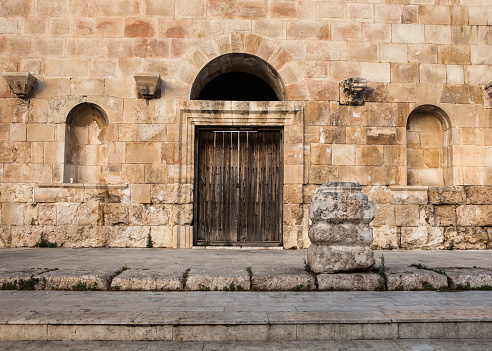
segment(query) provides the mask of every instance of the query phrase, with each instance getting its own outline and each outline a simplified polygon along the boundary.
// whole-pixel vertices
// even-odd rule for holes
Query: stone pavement
[[[73,249],[65,248],[46,249],[36,248],[18,248],[0,249],[0,287],[4,289],[82,290],[141,290],[160,291],[189,290],[250,290],[257,291],[322,290],[420,290],[481,289],[492,286],[492,255],[490,251],[375,251],[376,265],[381,266],[381,259],[384,255],[384,272],[367,272],[344,274],[326,274],[314,275],[306,271],[306,250],[241,250],[225,247],[218,248],[178,250],[166,249],[124,249],[86,248]]]
[[[283,349],[277,342],[289,341],[304,342],[316,340],[335,340],[323,346],[328,350],[345,349],[336,340],[355,340],[376,339],[390,342],[374,349],[412,349],[401,343],[408,339],[470,339],[488,340],[483,344],[469,340],[465,349],[478,350],[492,339],[492,293],[488,291],[449,291],[453,284],[461,289],[485,289],[490,285],[492,258],[489,251],[377,251],[375,255],[380,265],[384,255],[384,274],[370,273],[319,275],[311,275],[304,268],[305,251],[271,250],[201,249],[183,250],[143,249],[51,249],[17,248],[0,250],[0,281],[2,288],[12,290],[0,291],[0,340],[93,340],[151,340],[187,342],[199,342],[190,346],[200,349],[224,349],[222,344],[207,343],[215,342],[253,340],[272,341],[271,349]],[[331,291],[336,290],[353,290],[355,286],[358,290],[415,290],[440,288],[444,291]],[[433,350],[418,340],[416,350]],[[153,349],[155,344],[137,344],[137,349]],[[287,291],[308,289],[326,291]],[[0,345],[6,348],[12,345],[7,342]],[[442,343],[441,349],[452,350]],[[380,285],[384,275],[386,279],[385,285]],[[312,343],[306,349],[317,349]],[[152,291],[125,291],[121,290],[156,290]],[[220,291],[187,291],[192,290],[216,290]],[[421,264],[420,268],[408,266]]]
[[[110,341],[88,342],[46,341],[0,342],[0,351],[14,350],[59,351],[68,349],[74,351],[101,350],[99,351],[114,350],[155,351],[159,350],[174,351],[218,351],[229,350],[252,351],[297,351],[301,350],[312,351],[466,351],[492,351],[492,340],[472,339],[463,340],[453,339],[446,340],[418,339],[409,339],[405,340],[354,340],[320,341],[258,342],[253,341],[241,342],[190,342],[140,341],[126,342]]]

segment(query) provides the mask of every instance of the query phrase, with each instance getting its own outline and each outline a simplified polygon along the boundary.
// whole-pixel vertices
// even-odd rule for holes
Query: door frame
[[[279,172],[280,184],[284,184],[284,155],[283,146],[284,130],[283,126],[256,126],[196,126],[194,134],[194,166],[193,203],[193,216],[194,220],[193,233],[193,241],[194,245],[198,245],[198,230],[199,225],[198,221],[199,203],[198,189],[199,177],[199,140],[200,132],[213,131],[256,131],[266,131],[279,132],[280,136],[279,145],[279,164],[280,162]],[[279,214],[279,218],[277,218],[279,231],[278,234],[279,240],[270,242],[256,242],[252,241],[244,242],[231,242],[232,245],[237,246],[283,246],[283,240],[283,186],[279,186],[279,201],[278,205]]]
[[[169,141],[178,143],[177,155],[179,162],[166,167],[170,173],[167,179],[174,179],[175,185],[178,189],[177,198],[178,203],[185,208],[190,208],[190,222],[176,222],[173,227],[173,240],[177,242],[186,242],[191,247],[196,244],[196,215],[193,210],[195,201],[194,197],[195,157],[195,129],[201,127],[217,128],[242,126],[251,129],[266,127],[283,128],[282,148],[283,152],[283,177],[282,181],[283,203],[282,243],[284,248],[302,248],[308,233],[308,223],[300,220],[299,213],[303,211],[304,205],[305,180],[304,153],[305,128],[304,123],[304,101],[247,102],[241,101],[218,101],[186,100],[181,102],[176,106],[177,112],[175,124],[167,128],[173,133],[167,136]]]

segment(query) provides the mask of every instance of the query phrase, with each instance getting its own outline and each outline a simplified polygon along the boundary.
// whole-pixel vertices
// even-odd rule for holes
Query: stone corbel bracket
[[[365,89],[367,85],[367,80],[359,77],[349,78],[340,82],[339,87],[340,101],[340,105],[348,105],[359,106],[364,105],[364,97]]]
[[[490,82],[485,86],[484,90],[485,94],[485,107],[489,109],[492,109],[492,82]]]
[[[34,76],[27,72],[3,72],[2,75],[7,82],[10,88],[15,95],[20,98],[25,99],[29,98],[31,94],[35,91],[37,80]]]
[[[148,99],[158,98],[160,95],[160,91],[161,79],[159,74],[152,74],[142,73],[140,74],[135,74],[134,77],[137,86],[138,96],[139,98]]]

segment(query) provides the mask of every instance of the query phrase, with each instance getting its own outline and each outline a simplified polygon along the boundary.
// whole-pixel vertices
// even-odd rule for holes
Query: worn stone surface
[[[310,208],[310,219],[312,223],[309,230],[309,238],[312,244],[308,249],[308,262],[313,272],[318,273],[331,273],[341,271],[364,270],[370,269],[374,263],[373,253],[369,246],[372,242],[372,230],[368,223],[375,217],[374,203],[367,200],[367,195],[362,193],[360,185],[356,183],[324,183],[317,193],[313,195]]]
[[[113,279],[111,283],[111,290],[127,290],[158,291],[170,291],[181,290],[183,286],[182,279],[182,272],[165,270],[152,268],[143,270],[139,269],[129,269],[124,271]]]
[[[387,279],[387,290],[440,290],[448,288],[448,283],[446,275],[437,273],[429,270],[419,269],[413,267],[409,267],[402,269],[386,269]]]
[[[351,291],[349,290],[360,291],[373,291],[382,289],[383,280],[378,274],[370,273],[352,273],[348,274],[342,273],[337,274],[321,274],[317,275],[318,286],[319,290]]]
[[[274,291],[278,290],[285,291],[314,290],[316,287],[314,277],[305,271],[303,267],[293,268],[277,268],[273,271],[269,269],[252,267],[253,273],[251,283],[252,290],[267,291]]]

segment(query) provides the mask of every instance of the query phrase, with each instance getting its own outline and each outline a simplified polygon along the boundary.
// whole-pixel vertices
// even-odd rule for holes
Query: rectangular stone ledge
[[[412,191],[417,192],[424,191],[428,191],[429,187],[430,186],[408,186],[394,185],[396,186],[391,186],[389,187],[391,191],[405,191],[409,192]]]
[[[34,202],[37,203],[71,202],[85,202],[85,191],[94,191],[125,190],[129,188],[129,184],[81,184],[59,183],[57,184],[39,184],[34,189]]]

